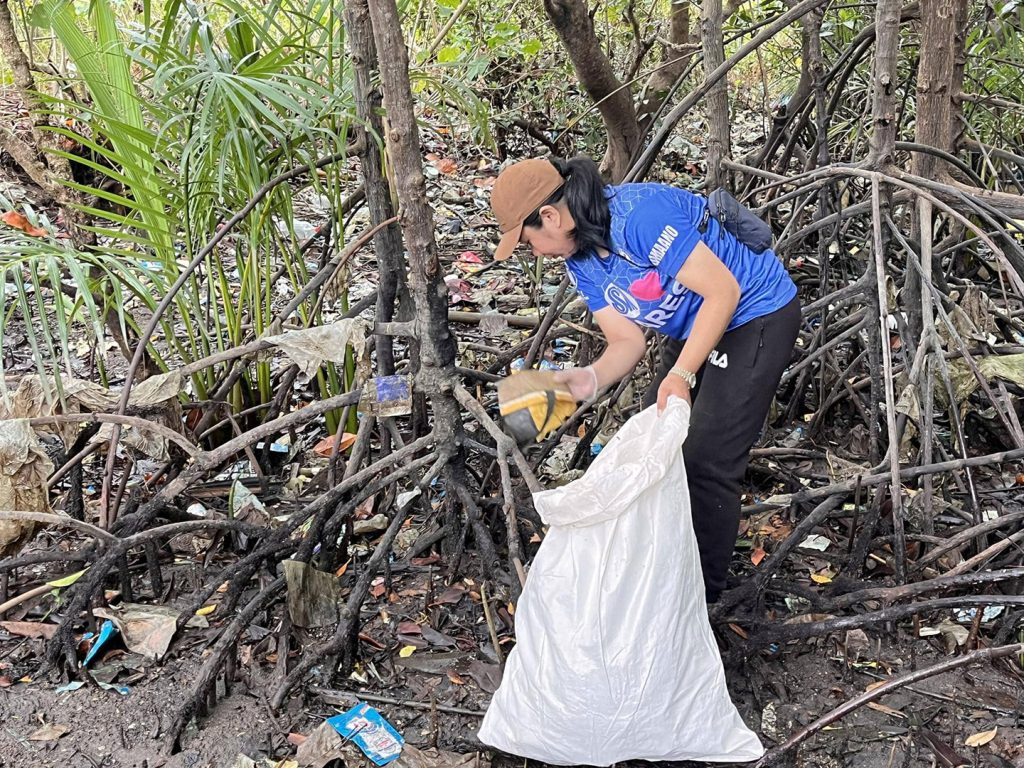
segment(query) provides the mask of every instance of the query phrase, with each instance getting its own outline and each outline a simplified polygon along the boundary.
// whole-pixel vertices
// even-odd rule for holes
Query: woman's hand
[[[570,368],[554,374],[554,382],[566,385],[573,396],[577,401],[587,401],[596,396],[598,388],[597,374],[591,365],[584,368]]]
[[[665,409],[669,397],[674,395],[683,399],[692,405],[690,388],[684,380],[679,376],[670,373],[666,375],[658,389],[658,413],[661,414]]]

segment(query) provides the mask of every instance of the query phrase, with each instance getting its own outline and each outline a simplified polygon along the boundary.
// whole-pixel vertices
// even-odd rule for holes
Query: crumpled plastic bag
[[[629,759],[741,762],[758,759],[764,751],[756,735],[747,728],[729,697],[720,656],[708,619],[698,552],[692,524],[685,469],[680,448],[689,426],[690,405],[673,397],[660,417],[654,405],[632,418],[606,446],[583,477],[567,485],[533,495],[537,510],[550,529],[536,556],[516,612],[517,641],[478,734],[482,742],[506,752],[552,764],[606,766]]]

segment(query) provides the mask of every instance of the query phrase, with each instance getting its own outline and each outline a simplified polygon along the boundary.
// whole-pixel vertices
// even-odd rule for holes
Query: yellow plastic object
[[[569,390],[563,385],[555,383],[553,372],[528,370],[516,373],[498,383],[499,410],[507,431],[520,443],[532,440],[540,441],[557,428],[575,411],[576,402]]]

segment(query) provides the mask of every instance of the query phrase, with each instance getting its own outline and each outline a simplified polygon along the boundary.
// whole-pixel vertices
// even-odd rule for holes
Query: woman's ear
[[[555,229],[559,229],[561,224],[561,213],[558,208],[552,205],[544,205],[537,211],[542,222],[542,226],[546,225]]]

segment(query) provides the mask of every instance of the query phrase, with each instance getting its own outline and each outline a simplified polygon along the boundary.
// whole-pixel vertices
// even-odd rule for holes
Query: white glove
[[[588,401],[596,396],[598,389],[598,381],[596,372],[592,365],[584,368],[570,368],[555,374],[554,381],[558,383],[565,384],[577,401]]]

